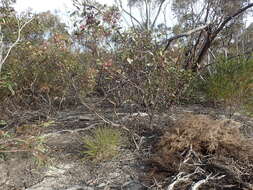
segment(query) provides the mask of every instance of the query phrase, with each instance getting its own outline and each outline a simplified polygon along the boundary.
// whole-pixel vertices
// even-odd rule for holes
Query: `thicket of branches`
[[[30,13],[17,14],[13,8],[13,1],[1,0],[0,33],[0,75],[1,101],[9,100],[19,105],[37,108],[42,104],[46,106],[61,108],[62,106],[75,104],[87,96],[102,96],[114,106],[120,106],[124,104],[134,104],[139,109],[143,109],[152,115],[156,111],[183,102],[199,101],[204,96],[206,101],[225,104],[233,107],[234,98],[244,99],[239,103],[246,107],[250,107],[252,101],[249,97],[252,93],[252,26],[245,22],[250,13],[253,3],[247,0],[241,0],[232,3],[226,0],[205,1],[167,0],[130,0],[126,6],[121,0],[115,1],[115,6],[106,6],[90,0],[73,0],[75,11],[69,16],[74,22],[70,33],[65,24],[61,22],[59,17],[49,12],[34,15]],[[171,18],[170,11],[176,16],[175,24],[170,23]],[[225,76],[231,83],[220,83]],[[230,89],[237,92],[231,97]],[[247,97],[241,94],[248,93]],[[200,86],[209,87],[204,89]]]

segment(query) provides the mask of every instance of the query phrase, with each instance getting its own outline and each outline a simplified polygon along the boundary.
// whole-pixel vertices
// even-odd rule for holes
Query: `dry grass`
[[[173,126],[168,129],[155,147],[151,161],[153,167],[151,176],[159,176],[159,179],[163,175],[163,177],[174,176],[180,173],[189,174],[189,183],[194,183],[194,178],[199,180],[207,178],[206,176],[214,174],[224,175],[224,184],[237,184],[253,183],[251,179],[253,162],[253,144],[251,140],[243,136],[243,135],[240,131],[240,123],[229,120],[216,120],[204,115],[196,115],[188,114],[183,116],[180,120],[176,121]],[[194,173],[199,166],[203,172],[198,173]],[[163,170],[163,174],[157,174],[162,172]],[[222,184],[221,180],[217,180]]]
[[[162,165],[171,166],[175,169],[184,157],[184,152],[189,150],[191,146],[193,150],[201,155],[214,155],[218,157],[231,157],[235,159],[246,160],[251,160],[253,157],[253,144],[250,140],[245,138],[239,130],[238,123],[230,120],[214,120],[207,116],[203,115],[191,115],[189,114],[184,116],[181,120],[175,122],[175,126],[170,129],[162,136],[160,141],[157,146],[156,160],[158,160]]]

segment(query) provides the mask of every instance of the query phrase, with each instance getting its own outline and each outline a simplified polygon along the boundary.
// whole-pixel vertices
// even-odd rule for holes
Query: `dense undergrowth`
[[[252,113],[252,107],[253,87],[252,89],[253,83],[253,58],[249,59],[237,58],[228,60],[223,58],[215,63],[214,65],[210,66],[204,74],[204,79],[200,79],[200,81],[196,82],[197,86],[196,90],[202,91],[205,100],[214,102],[214,103],[222,105],[229,109],[230,114],[232,114],[236,111],[240,110],[244,110],[245,112]]]
[[[30,24],[29,28],[25,28],[22,32],[22,39],[12,51],[5,63],[0,78],[0,101],[11,100],[13,104],[32,109],[39,109],[41,104],[46,107],[54,107],[58,109],[70,105],[74,105],[87,96],[101,96],[115,106],[121,106],[125,104],[134,104],[140,109],[144,109],[151,115],[156,111],[169,107],[174,104],[187,103],[200,103],[202,98],[207,103],[213,103],[227,107],[231,110],[235,108],[244,108],[249,112],[252,107],[253,62],[251,57],[239,58],[241,57],[219,59],[220,55],[208,66],[201,69],[197,72],[184,66],[178,61],[183,57],[180,52],[184,46],[180,45],[172,51],[164,51],[163,31],[147,31],[134,28],[120,30],[120,13],[116,7],[102,7],[98,4],[93,4],[101,10],[94,10],[87,7],[83,10],[88,16],[76,21],[74,34],[69,34],[64,25],[58,18],[48,12],[39,14]],[[9,32],[17,29],[14,18],[6,16],[2,31],[6,34],[6,42],[15,39],[15,35]],[[75,12],[75,17],[82,17],[79,12]],[[25,20],[27,15],[20,18]]]

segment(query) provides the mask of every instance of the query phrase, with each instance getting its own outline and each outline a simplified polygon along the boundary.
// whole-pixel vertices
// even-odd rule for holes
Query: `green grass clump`
[[[118,154],[119,148],[121,144],[122,140],[120,131],[119,131],[115,129],[103,127],[101,127],[94,130],[91,135],[87,136],[84,140],[84,147],[86,150],[82,152],[89,157],[88,158],[94,161],[100,161],[107,160],[111,159]]]
[[[200,83],[200,88],[205,94],[207,99],[217,103],[221,103],[231,111],[230,114],[237,110],[245,109],[249,110],[252,109],[253,101],[252,96],[253,98],[253,59],[246,60],[244,59],[234,59],[232,60],[222,60],[213,66],[210,70],[209,74],[204,78],[206,79]]]

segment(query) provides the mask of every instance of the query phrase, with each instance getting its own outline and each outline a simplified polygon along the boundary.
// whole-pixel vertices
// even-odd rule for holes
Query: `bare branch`
[[[143,27],[141,23],[140,23],[138,19],[137,19],[130,13],[123,8],[122,2],[123,1],[120,0],[116,1],[116,2],[124,13],[127,14],[130,18],[131,19],[135,21],[137,24],[138,22],[138,25],[142,28]]]
[[[170,43],[174,40],[184,37],[186,37],[194,33],[204,29],[208,27],[209,25],[210,24],[206,24],[206,25],[198,27],[187,32],[174,36],[167,40],[167,45],[164,50],[165,51],[167,50],[170,45]]]
[[[189,174],[182,172],[178,173],[176,177],[174,177],[173,181],[167,188],[167,190],[174,190],[174,187],[178,184],[184,182],[186,182],[191,181],[191,177],[195,175],[196,174],[200,173],[202,169],[198,167],[197,167],[194,172]]]
[[[199,181],[193,184],[191,190],[199,190],[200,186],[201,186],[209,182],[209,180],[219,180],[225,177],[225,175],[221,175],[221,176],[216,175],[212,176],[212,174],[209,174],[206,178]]]
[[[160,14],[162,7],[166,0],[162,0],[162,2],[160,4],[157,12],[154,20],[153,21],[152,26],[151,24],[151,28],[152,30]]]
[[[228,22],[232,20],[236,17],[240,15],[240,14],[244,12],[248,9],[252,7],[253,7],[253,3],[251,3],[246,6],[240,9],[235,13],[233,15],[229,16],[226,18],[225,19],[219,26],[215,32],[214,31],[214,36],[215,36],[225,27]]]
[[[72,85],[78,95],[78,97],[80,101],[80,103],[90,111],[91,111],[100,119],[105,123],[110,125],[114,127],[119,127],[127,131],[129,131],[129,129],[123,125],[122,125],[115,123],[112,121],[108,119],[102,115],[98,113],[96,109],[88,105],[84,100],[79,93],[77,88],[73,79],[71,79],[72,81]]]
[[[6,55],[3,58],[3,34],[1,34],[0,39],[1,46],[0,49],[0,72],[1,74],[2,67],[4,63],[8,57],[12,49],[17,45],[20,40],[21,36],[21,32],[27,24],[29,24],[34,18],[34,17],[32,18],[27,21],[22,25],[21,25],[19,20],[16,18],[17,19],[18,29],[18,33],[16,41],[11,45],[7,51]],[[1,24],[0,26],[0,33],[1,31]]]
[[[213,32],[208,34],[206,38],[205,42],[202,47],[199,54],[194,66],[193,70],[195,70],[199,67],[198,66],[202,61],[207,52],[211,45],[213,41],[217,36],[224,28],[227,24],[229,22],[234,19],[242,13],[246,11],[248,9],[252,7],[253,7],[253,3],[251,3],[246,6],[240,9],[236,12],[233,15],[229,16],[222,21],[220,23],[217,29]]]

